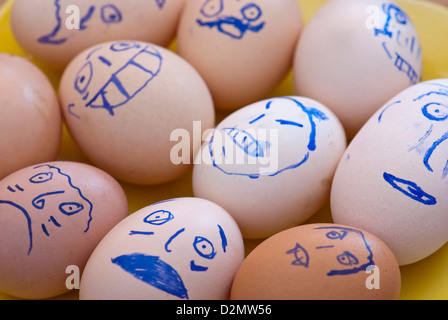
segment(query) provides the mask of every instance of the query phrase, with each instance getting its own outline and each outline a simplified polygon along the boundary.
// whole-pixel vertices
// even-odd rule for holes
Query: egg
[[[19,44],[25,51],[34,57],[54,67],[62,69],[81,51],[98,43],[115,40],[128,39],[152,42],[157,45],[166,46],[174,39],[179,18],[184,6],[184,0],[169,1],[163,0],[134,0],[130,2],[122,0],[95,0],[94,2],[86,0],[44,0],[40,1],[28,0],[15,0],[13,6],[10,20],[12,33]]]
[[[412,22],[403,9],[391,1],[369,0],[329,0],[313,16],[303,31],[295,52],[293,69],[295,86],[298,94],[315,99],[328,106],[338,117],[344,126],[347,136],[351,139],[368,119],[386,102],[401,91],[420,81],[422,74],[422,51],[418,34]]]
[[[302,28],[302,12],[297,0],[265,0],[256,2],[245,0],[189,0],[181,16],[177,33],[177,52],[194,66],[204,78],[211,91],[216,107],[223,110],[235,110],[263,98],[280,83],[290,70],[295,47]]]
[[[307,224],[285,230],[272,236],[261,243],[250,252],[238,270],[231,288],[231,300],[375,300],[395,300],[399,298],[401,287],[401,278],[400,269],[392,252],[380,239],[365,231],[343,225],[321,223],[317,224]]]
[[[109,175],[99,169],[83,163],[57,161],[30,166],[15,172],[0,181],[0,292],[21,298],[34,299],[50,298],[67,292],[80,281],[80,275],[90,255],[103,236],[116,224],[128,215],[128,205],[125,193],[119,184]]]
[[[188,142],[188,147],[184,149],[182,156],[187,158],[182,162],[172,149],[178,145],[177,141],[191,141],[194,134],[200,134],[205,130],[214,126],[215,118],[214,104],[209,91],[203,79],[189,63],[172,51],[146,42],[126,41],[114,41],[100,44],[84,51],[72,60],[62,75],[59,94],[65,121],[71,135],[84,153],[95,165],[122,181],[143,185],[164,183],[175,179],[186,173],[192,166],[191,158],[198,147]],[[193,128],[199,128],[193,134]]]
[[[87,264],[81,280],[80,293],[80,300],[125,300],[129,299],[144,300],[217,300],[228,299],[231,285],[236,271],[244,258],[244,244],[238,227],[233,219],[223,208],[205,199],[187,197],[169,199],[145,207],[133,213],[110,231],[94,251]]]
[[[406,265],[422,260],[436,251],[448,241],[448,200],[446,196],[448,189],[448,79],[434,79],[417,84],[403,91],[394,97],[375,113],[356,136],[348,147],[338,166],[333,183],[331,195],[331,211],[335,222],[359,227],[374,234],[383,240],[392,249],[400,265]]]
[[[193,172],[193,189],[195,196],[208,199],[222,206],[234,217],[246,239],[264,238],[282,230],[302,223],[320,209],[329,199],[332,178],[337,165],[346,147],[346,140],[343,128],[336,116],[327,108],[318,102],[307,98],[294,96],[285,96],[266,99],[236,110],[211,130],[196,157]]]
[[[50,82],[43,72],[27,59],[19,56],[0,53],[0,110],[1,114],[0,121],[0,164],[0,179],[24,167],[37,163],[56,160],[62,139],[62,119],[57,95]]]

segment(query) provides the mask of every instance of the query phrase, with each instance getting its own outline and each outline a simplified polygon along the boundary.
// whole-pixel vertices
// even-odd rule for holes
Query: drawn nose
[[[248,132],[244,130],[235,128],[225,128],[224,131],[232,140],[234,144],[248,155],[254,157],[264,157],[268,148],[271,146],[270,142],[266,141],[259,140],[254,137]]]

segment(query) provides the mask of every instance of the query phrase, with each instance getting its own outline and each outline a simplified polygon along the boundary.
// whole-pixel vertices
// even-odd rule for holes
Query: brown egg
[[[90,48],[78,55],[67,67],[62,77],[59,92],[63,111],[68,128],[74,139],[93,163],[123,181],[139,184],[156,184],[170,181],[184,174],[192,165],[191,157],[200,146],[201,140],[194,149],[186,148],[184,152],[189,154],[183,164],[172,158],[172,150],[178,143],[176,132],[180,132],[183,139],[188,142],[189,147],[193,139],[195,121],[200,129],[196,130],[200,139],[204,130],[213,127],[215,119],[213,102],[206,84],[194,68],[183,59],[170,50],[144,42],[119,41],[104,43]]]
[[[297,0],[264,0],[255,2],[246,0],[190,0],[185,7],[179,23],[177,38],[177,47],[179,54],[192,64],[204,78],[210,89],[217,108],[229,110],[234,110],[259,100],[277,86],[291,68],[294,51],[302,26],[302,18],[301,9]]]
[[[57,96],[51,84],[42,71],[29,61],[22,57],[6,54],[0,54],[0,137],[0,179],[17,170],[36,163],[55,160],[59,151],[62,135],[62,120]]]
[[[20,170],[3,179],[0,184],[0,291],[21,298],[41,299],[55,296],[66,292],[79,281],[79,277],[90,255],[103,236],[114,226],[128,215],[128,206],[126,196],[120,185],[109,175],[94,167],[80,163],[59,161],[30,166]],[[67,286],[67,281],[71,274],[73,277]]]
[[[178,21],[184,5],[184,0],[169,1],[165,0],[92,0],[39,0],[15,0],[10,19],[13,35],[22,48],[34,57],[55,67],[62,68],[81,51],[95,44],[107,41],[126,39],[148,41],[161,46],[167,46],[174,38]]]
[[[391,251],[381,240],[369,233],[356,228],[335,224],[308,224],[285,230],[267,239],[257,246],[246,258],[240,267],[235,277],[231,292],[231,300],[311,300],[398,299],[400,293],[401,281],[400,269],[394,256]]]

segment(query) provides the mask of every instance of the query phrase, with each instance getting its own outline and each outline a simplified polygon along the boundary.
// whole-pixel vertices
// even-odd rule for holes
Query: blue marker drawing
[[[112,263],[117,265],[137,279],[158,289],[182,299],[189,299],[186,288],[181,276],[175,267],[166,262],[159,256],[155,256],[142,253],[134,253],[119,256],[111,259]],[[191,241],[191,234],[188,234],[188,225],[176,231],[168,237],[163,246],[164,251],[168,254],[175,254],[179,247],[173,242],[182,243],[191,243],[193,256],[189,260],[190,271],[196,273],[207,272],[211,268],[203,263],[214,260],[218,253],[219,253],[214,244],[210,239],[200,235],[196,235]],[[131,230],[128,236],[142,236],[148,239],[152,239],[158,236],[158,228],[163,228],[164,225],[171,222],[175,219],[175,215],[171,212],[166,210],[158,210],[151,213],[144,218],[143,222],[157,228],[152,231],[141,231]],[[228,244],[226,235],[222,227],[218,224],[216,232],[221,240],[222,253],[226,253]],[[187,247],[183,246],[183,255]],[[172,200],[159,202],[162,203],[172,201]]]
[[[164,6],[166,2],[166,0],[155,0],[156,3],[159,8],[159,9],[163,9]]]
[[[226,149],[227,145],[218,145],[223,141],[216,140],[215,142],[216,137],[221,137],[220,133],[222,133],[232,141],[232,146],[239,150],[243,151],[248,157],[259,158],[266,157],[270,148],[272,148],[272,142],[256,138],[251,131],[247,129],[241,129],[237,127],[227,127],[220,129],[215,128],[212,133],[208,146],[208,150],[212,161],[212,165],[224,173],[230,175],[239,175],[246,176],[252,179],[257,179],[262,175],[271,176],[275,176],[286,170],[293,169],[299,167],[308,161],[311,152],[316,150],[317,146],[316,141],[317,128],[316,121],[327,121],[328,117],[320,110],[313,108],[307,107],[296,99],[289,97],[279,97],[274,100],[287,100],[293,102],[297,110],[298,115],[304,114],[300,123],[291,119],[280,119],[275,114],[275,105],[272,100],[267,102],[261,114],[257,114],[247,122],[253,126],[255,132],[260,121],[275,123],[276,125],[292,127],[306,132],[297,132],[297,134],[308,134],[308,142],[305,150],[301,150],[294,162],[288,164],[278,168],[276,171],[266,174],[261,174],[255,167],[254,172],[246,173],[236,171],[238,166],[233,167],[232,165],[224,166],[223,156],[225,158],[227,153]]]
[[[304,266],[302,267],[308,268],[309,264],[309,256],[308,252],[299,244],[297,242],[294,248],[287,251],[286,250],[286,254],[291,254],[294,256],[294,260],[291,263],[292,265],[297,266]]]
[[[38,173],[29,178],[25,185],[16,184],[14,188],[8,185],[7,190],[11,192],[11,196],[18,195],[20,198],[16,200],[0,200],[0,204],[7,204],[19,210],[26,217],[29,241],[28,254],[29,256],[33,248],[34,225],[37,219],[41,221],[40,228],[47,237],[52,236],[48,226],[59,228],[63,228],[64,217],[70,217],[77,216],[85,225],[84,233],[89,231],[92,218],[93,203],[83,195],[82,191],[72,183],[71,177],[56,166],[45,164],[33,167],[33,170],[49,170],[47,171]],[[28,195],[36,193],[30,204],[21,202],[23,197],[21,197],[24,193]],[[42,189],[35,189],[32,185],[39,185],[43,184],[48,185],[47,190],[57,189],[55,190],[41,193]],[[61,181],[67,185],[61,190]]]
[[[38,42],[42,44],[53,45],[58,45],[66,43],[70,37],[70,31],[82,31],[88,28],[88,23],[94,16],[95,12],[97,12],[101,20],[104,24],[116,24],[122,22],[122,13],[114,4],[107,4],[100,7],[93,5],[89,6],[84,14],[80,18],[79,25],[79,29],[71,30],[65,27],[65,22],[63,19],[66,7],[71,4],[63,5],[61,4],[62,0],[54,0],[54,5],[56,24],[50,33],[44,35],[38,38]]]
[[[132,254],[124,255],[111,259],[112,263],[117,265],[125,271],[129,273],[139,280],[167,293],[171,294],[181,299],[188,299],[188,293],[182,279],[176,270],[156,256],[145,255],[140,253],[134,253]]]
[[[427,193],[419,186],[414,182],[407,180],[399,178],[391,174],[384,172],[383,176],[384,180],[390,184],[393,188],[399,191],[408,197],[425,205],[434,205],[438,203],[435,197]]]
[[[394,41],[401,48],[405,48],[409,54],[413,56],[420,56],[420,50],[415,50],[417,40],[415,34],[414,36],[402,38],[402,32],[400,28],[413,27],[405,12],[399,7],[394,4],[388,3],[384,3],[381,8],[386,16],[385,24],[380,28],[374,28],[374,37],[383,37],[382,46],[389,60],[393,61],[394,65],[398,71],[404,73],[408,77],[411,84],[416,84],[421,80],[421,76],[411,63],[405,59],[402,54],[391,50],[389,46],[389,42]]]
[[[262,10],[256,3],[249,3],[242,7],[240,11],[241,17],[230,16],[221,14],[225,8],[224,7],[223,0],[206,0],[203,5],[200,11],[201,15],[206,19],[199,19],[196,20],[199,26],[203,27],[207,27],[211,29],[215,28],[221,33],[235,39],[242,39],[247,32],[250,31],[256,33],[260,32],[265,27],[265,22],[258,23],[257,21],[262,17]]]
[[[113,65],[112,60],[103,54],[96,57],[95,55],[101,47],[93,49],[88,55],[85,63],[76,74],[74,82],[74,88],[82,98],[85,107],[95,109],[106,109],[111,116],[115,116],[115,109],[125,105],[140,93],[161,71],[163,58],[158,50],[154,46],[148,45],[141,45],[135,42],[130,41],[112,43],[107,51],[106,54],[117,55],[122,54],[133,55],[122,65]],[[111,71],[106,71],[102,74],[111,74],[107,80],[98,80],[101,87],[92,86],[92,80],[95,76],[95,70],[99,68],[105,68]],[[75,111],[76,105],[70,102],[67,107],[70,115],[80,120],[79,112]],[[131,85],[128,80],[131,73],[133,81]]]

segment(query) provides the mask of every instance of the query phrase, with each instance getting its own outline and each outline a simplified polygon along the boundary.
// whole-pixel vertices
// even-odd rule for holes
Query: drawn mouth
[[[95,108],[103,108],[109,111],[110,115],[114,115],[114,109],[125,104],[134,97],[155,77],[159,74],[162,64],[162,56],[156,49],[147,46],[135,55],[122,67],[117,71],[111,75],[110,79],[105,84],[86,105],[86,107]]]
[[[266,155],[266,151],[271,147],[271,142],[258,140],[252,135],[248,132],[244,130],[236,128],[224,128],[223,130],[227,136],[231,138],[233,143],[240,149],[248,155],[254,157],[263,157]]]

